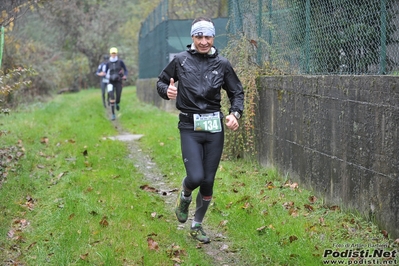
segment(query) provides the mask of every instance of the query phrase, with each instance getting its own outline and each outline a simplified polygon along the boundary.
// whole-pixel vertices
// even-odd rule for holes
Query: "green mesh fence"
[[[170,1],[164,0],[158,6],[144,21],[140,30],[139,39],[139,78],[144,79],[157,77],[176,52],[177,53],[186,50],[186,46],[192,43],[192,40],[190,36],[191,24],[194,18],[186,19],[168,19],[173,16],[168,15],[170,9],[168,6]],[[226,18],[217,18],[212,20],[214,21],[216,32],[216,37],[214,43],[217,48],[221,51],[227,44],[227,39],[226,26],[228,19]]]
[[[399,38],[398,23],[399,1],[394,0],[237,0],[229,0],[229,26],[228,30],[231,36],[243,35],[253,43],[256,50],[256,62],[260,65],[267,63],[279,69],[288,74],[361,74],[371,75],[378,74],[399,74]]]
[[[2,65],[2,61],[4,46],[4,27],[2,26],[0,30],[1,30],[0,41],[0,70]]]

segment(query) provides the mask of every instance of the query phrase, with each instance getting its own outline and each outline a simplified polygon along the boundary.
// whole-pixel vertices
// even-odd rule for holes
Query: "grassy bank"
[[[59,95],[49,103],[30,106],[0,118],[2,134],[0,140],[3,147],[17,147],[20,159],[7,170],[7,176],[0,190],[0,260],[5,265],[321,265],[326,264],[323,254],[328,250],[340,252],[350,249],[355,251],[381,249],[392,252],[396,244],[383,236],[374,224],[355,215],[346,213],[337,206],[325,206],[322,201],[287,177],[281,177],[272,169],[265,169],[254,163],[241,161],[222,161],[217,176],[214,198],[204,224],[204,230],[210,229],[213,248],[220,251],[213,255],[187,236],[187,227],[182,228],[173,216],[170,199],[142,188],[146,185],[151,186],[132,158],[128,143],[108,139],[122,132],[144,135],[137,144],[143,152],[151,157],[161,172],[160,177],[167,187],[178,188],[184,173],[181,157],[176,115],[163,112],[149,105],[137,101],[134,87],[126,87],[123,93],[121,109],[115,123],[111,122],[102,106],[99,90],[86,90],[75,94]],[[392,262],[397,258],[392,253],[381,260]],[[337,256],[346,262],[360,262],[359,258],[344,258]]]

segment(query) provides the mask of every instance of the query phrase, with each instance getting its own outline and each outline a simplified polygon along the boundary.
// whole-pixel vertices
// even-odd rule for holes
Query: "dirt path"
[[[166,207],[172,212],[176,201],[177,193],[178,188],[172,188],[170,184],[164,182],[163,174],[160,171],[155,163],[151,160],[150,156],[146,154],[141,150],[137,141],[143,135],[133,135],[124,131],[117,119],[112,122],[119,135],[110,138],[112,139],[126,142],[130,151],[129,156],[137,169],[143,174],[145,179],[148,183],[148,185],[158,190],[158,194],[164,199]],[[203,249],[205,253],[213,259],[215,264],[214,265],[230,266],[237,265],[245,265],[245,263],[239,260],[239,255],[230,248],[231,244],[227,237],[217,230],[219,228],[210,228],[207,224],[205,230],[212,240],[210,244],[198,244],[197,247]],[[176,226],[177,230],[182,230],[188,232],[191,221],[190,217],[188,222],[184,224],[179,224],[176,219]],[[190,209],[190,214],[194,211]],[[192,204],[193,209],[195,204]]]

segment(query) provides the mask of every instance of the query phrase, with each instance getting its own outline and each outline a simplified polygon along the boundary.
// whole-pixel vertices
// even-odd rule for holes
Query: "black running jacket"
[[[174,58],[163,70],[158,77],[157,86],[158,94],[168,101],[167,90],[172,77],[177,84],[177,89],[176,108],[182,112],[187,113],[208,113],[221,111],[221,87],[226,91],[231,105],[228,113],[236,111],[242,114],[244,106],[244,94],[242,85],[231,65],[227,59],[219,55],[216,48],[214,54],[203,54],[199,53],[195,50],[191,49],[191,45],[188,45],[188,50],[177,54]]]

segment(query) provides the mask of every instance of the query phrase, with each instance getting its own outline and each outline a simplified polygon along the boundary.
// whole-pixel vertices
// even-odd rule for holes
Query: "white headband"
[[[192,25],[191,30],[191,36],[209,36],[214,37],[215,35],[215,28],[212,22],[204,21],[199,21]]]

